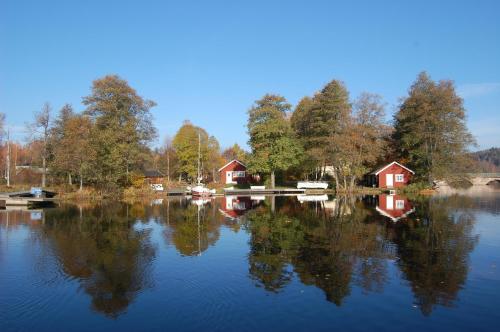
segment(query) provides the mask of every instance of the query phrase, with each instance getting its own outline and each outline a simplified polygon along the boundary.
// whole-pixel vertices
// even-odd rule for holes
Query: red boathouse
[[[380,188],[397,188],[406,186],[410,182],[413,175],[414,175],[414,171],[395,161],[386,165],[371,173],[367,177],[367,185],[376,187]]]
[[[389,195],[383,194],[378,196],[378,203],[375,209],[382,215],[389,218],[394,222],[396,222],[414,212],[414,209],[410,201],[405,197],[397,195]]]
[[[234,159],[223,166],[218,170],[220,175],[220,180],[222,184],[245,184],[250,183],[251,177],[247,172],[247,166],[238,160]]]

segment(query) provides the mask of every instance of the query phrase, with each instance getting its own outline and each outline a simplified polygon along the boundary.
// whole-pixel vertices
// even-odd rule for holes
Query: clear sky
[[[42,1],[0,0],[0,111],[6,114],[8,124],[20,140],[24,124],[48,100],[56,111],[66,102],[71,103],[77,111],[82,111],[81,98],[89,93],[92,80],[108,74],[117,74],[128,81],[143,97],[156,101],[158,105],[152,110],[161,140],[168,135],[172,136],[186,118],[217,137],[224,148],[234,143],[247,144],[246,112],[253,102],[267,92],[283,94],[294,106],[301,97],[312,94],[332,79],[344,80],[353,99],[363,91],[381,94],[388,104],[388,120],[420,71],[425,70],[435,79],[454,79],[468,111],[468,123],[481,148],[500,146],[500,1],[271,1],[148,1],[103,0],[97,1]]]

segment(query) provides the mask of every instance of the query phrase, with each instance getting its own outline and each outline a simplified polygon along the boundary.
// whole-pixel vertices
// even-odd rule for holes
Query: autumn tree
[[[1,144],[3,139],[4,133],[5,118],[5,114],[0,112],[0,142]]]
[[[324,174],[324,167],[334,162],[335,155],[332,151],[333,141],[334,135],[338,138],[346,132],[345,128],[351,114],[352,109],[349,99],[349,95],[344,83],[338,80],[332,80],[319,92],[312,98],[307,97],[301,100],[297,106],[291,119],[292,125],[295,132],[303,143],[309,163],[309,167],[313,166],[317,173],[320,169],[320,174]]]
[[[187,180],[196,181],[198,168],[198,158],[200,158],[202,178],[206,178],[213,173],[214,168],[221,164],[220,150],[219,145],[215,137],[211,136],[203,129],[194,125],[186,120],[173,138],[172,144],[175,149],[179,164],[178,170],[181,177],[185,177]],[[200,144],[200,157],[198,154],[198,148]]]
[[[209,173],[212,181],[216,182],[217,178],[217,171],[223,164],[224,166],[225,161],[220,151],[221,151],[219,143],[213,135],[208,138],[208,152],[207,159],[204,165],[208,175]]]
[[[71,105],[67,104],[61,108],[58,116],[55,120],[51,129],[50,142],[53,149],[53,156],[49,163],[52,175],[61,174],[67,175],[69,184],[72,185],[72,172],[71,174],[73,157],[72,153],[74,148],[70,143],[67,136],[71,134],[68,130],[68,123],[75,114]]]
[[[226,162],[228,162],[235,159],[240,161],[244,163],[246,163],[248,158],[248,153],[243,149],[236,143],[235,144],[228,148],[223,151],[222,155]]]
[[[179,163],[176,150],[173,146],[173,142],[171,137],[165,138],[163,146],[160,149],[159,153],[158,168],[166,175],[168,183],[174,177],[177,171],[178,167],[178,163]]]
[[[466,111],[463,104],[463,100],[457,95],[452,81],[444,80],[435,83],[426,72],[421,72],[409,90],[409,94],[402,102],[394,118],[395,131],[393,136],[396,147],[396,151],[400,158],[407,162],[408,166],[415,170],[418,177],[431,183],[437,179],[449,177],[456,173],[461,172],[461,167],[464,163],[467,149],[475,142],[466,125]]]
[[[72,180],[74,176],[78,176],[81,190],[83,186],[84,178],[86,178],[90,171],[90,165],[94,154],[90,145],[92,126],[92,122],[88,116],[74,113],[71,105],[64,105],[55,121],[51,131],[51,135],[52,157],[50,163],[51,173],[55,175],[63,175],[67,176],[69,185],[72,185]]]
[[[83,98],[83,104],[87,106],[84,114],[89,116],[94,123],[91,134],[91,145],[95,154],[92,169],[93,181],[99,186],[111,189],[128,184],[130,170],[139,168],[148,144],[156,138],[157,134],[156,130],[153,126],[150,109],[156,105],[153,101],[143,99],[126,81],[115,75],[108,75],[93,82],[92,91],[90,95]]]
[[[252,172],[269,173],[271,178],[271,187],[275,187],[275,172],[278,170],[285,170],[299,163],[301,159],[303,150],[298,140],[296,139],[287,116],[291,106],[284,97],[277,95],[266,94],[263,98],[255,102],[255,105],[248,111],[249,117],[247,125],[248,131],[250,138],[249,142],[252,152],[249,163],[249,170]]]

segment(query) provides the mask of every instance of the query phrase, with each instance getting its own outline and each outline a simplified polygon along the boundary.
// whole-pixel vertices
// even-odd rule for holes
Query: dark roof
[[[147,170],[145,171],[144,172],[144,176],[147,177],[164,177],[164,174],[157,170]]]

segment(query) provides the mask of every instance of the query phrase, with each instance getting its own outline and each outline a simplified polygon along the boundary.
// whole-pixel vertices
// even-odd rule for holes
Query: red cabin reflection
[[[380,214],[389,218],[394,222],[396,222],[414,212],[414,209],[410,201],[406,197],[398,195],[392,195],[382,194],[378,196],[378,201],[376,209]]]
[[[229,196],[231,195],[223,197],[219,211],[226,217],[232,219],[237,219],[244,214],[253,207],[254,203],[251,196]]]

